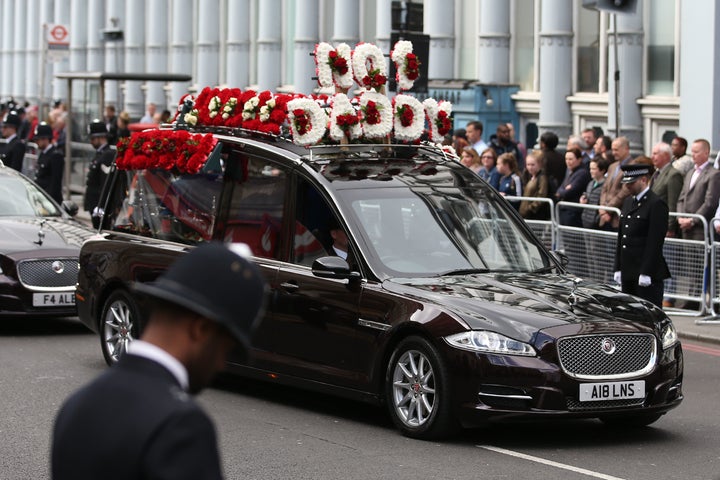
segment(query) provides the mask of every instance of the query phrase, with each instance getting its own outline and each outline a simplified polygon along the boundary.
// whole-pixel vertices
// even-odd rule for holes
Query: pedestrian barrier
[[[555,212],[553,206],[553,200],[549,198],[516,196],[510,196],[505,198],[518,209],[521,201],[527,201],[547,203],[548,207],[547,209],[550,213],[550,218],[546,220],[532,219],[526,219],[525,221],[533,232],[549,250],[554,250],[556,243],[555,230],[554,226],[556,222]]]

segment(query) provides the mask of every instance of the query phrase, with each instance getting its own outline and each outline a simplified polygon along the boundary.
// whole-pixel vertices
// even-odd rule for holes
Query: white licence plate
[[[635,399],[640,399],[645,397],[645,382],[642,380],[638,381],[618,382],[594,383],[580,384],[579,395],[579,400],[583,402],[612,400]]]
[[[75,306],[75,294],[67,292],[56,292],[52,293],[33,293],[33,306],[38,307],[50,307]]]

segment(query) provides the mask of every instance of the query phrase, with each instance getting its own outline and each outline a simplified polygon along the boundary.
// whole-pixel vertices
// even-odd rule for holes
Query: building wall
[[[512,96],[521,134],[528,124],[538,124],[541,132],[551,128],[564,137],[591,125],[629,136],[635,151],[649,152],[651,145],[671,130],[690,139],[705,137],[716,147],[720,142],[720,96],[715,85],[720,74],[720,60],[715,51],[720,33],[720,11],[715,0],[638,0],[638,11],[631,15],[618,15],[619,116],[615,107],[613,15],[584,9],[580,0],[412,0],[434,14],[425,16],[425,32],[431,34],[430,64],[442,62],[442,70],[435,70],[429,80],[453,81],[477,92],[473,85],[514,85]],[[0,97],[39,102],[66,96],[66,84],[52,80],[52,74],[69,69],[94,68],[152,71],[164,70],[175,73],[193,73],[191,85],[173,85],[166,88],[142,84],[108,85],[104,98],[139,118],[148,100],[173,108],[181,91],[198,90],[208,84],[308,92],[313,87],[311,45],[319,41],[374,42],[389,51],[388,17],[392,0],[156,0],[145,2],[134,0],[0,0]],[[36,41],[43,22],[67,23],[72,34],[69,58],[51,62]],[[123,42],[102,42],[99,27],[124,31]],[[25,72],[46,80],[25,81]],[[530,146],[536,139],[520,138]]]

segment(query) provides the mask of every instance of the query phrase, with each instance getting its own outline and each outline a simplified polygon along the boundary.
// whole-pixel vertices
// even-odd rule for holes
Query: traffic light
[[[583,8],[593,9],[610,13],[616,13],[635,14],[637,7],[637,0],[583,0]]]

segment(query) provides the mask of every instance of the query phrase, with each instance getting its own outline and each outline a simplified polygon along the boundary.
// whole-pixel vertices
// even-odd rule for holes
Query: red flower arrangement
[[[411,126],[413,122],[414,116],[413,110],[407,105],[402,105],[396,110],[402,126],[407,127]]]
[[[348,64],[345,58],[339,56],[336,50],[331,50],[328,54],[328,63],[332,71],[340,75],[345,75],[348,71]]]
[[[305,135],[309,131],[310,123],[309,115],[302,108],[293,110],[294,119],[294,123],[295,127],[300,135]]]
[[[151,130],[133,133],[131,137],[118,140],[116,163],[118,170],[133,170],[156,169],[175,170],[180,173],[188,173],[193,174],[199,172],[218,141],[210,134],[192,134],[184,130]]]
[[[417,57],[414,53],[407,53],[405,61],[405,74],[409,80],[416,80],[419,76],[420,72],[419,67],[420,67],[420,63]]]
[[[374,88],[378,89],[382,86],[386,84],[387,80],[386,76],[385,76],[380,73],[380,69],[373,69],[368,71],[368,75],[364,76],[362,80],[364,87],[369,88]]]
[[[380,123],[382,119],[377,103],[373,101],[368,101],[366,106],[363,110],[366,122],[371,125],[375,125]]]
[[[439,134],[443,136],[449,133],[452,127],[452,122],[447,112],[443,110],[439,110],[436,122],[437,129]]]

